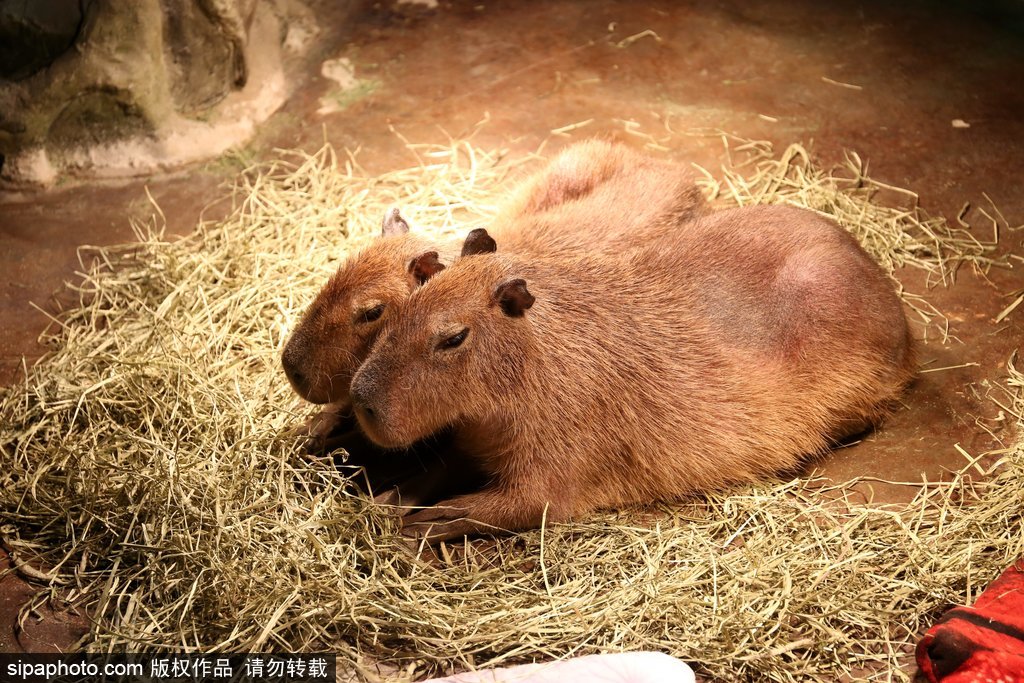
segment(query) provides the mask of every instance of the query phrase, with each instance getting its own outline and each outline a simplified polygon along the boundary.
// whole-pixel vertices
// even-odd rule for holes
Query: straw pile
[[[1024,549],[1024,446],[1002,450],[983,481],[958,474],[950,482],[925,486],[911,505],[899,509],[865,505],[812,479],[760,486],[673,506],[606,515],[497,540],[442,549],[443,566],[416,559],[399,543],[390,513],[357,494],[329,460],[306,459],[283,432],[305,416],[279,370],[277,357],[291,323],[347,250],[375,233],[385,206],[397,202],[414,224],[448,232],[487,220],[513,163],[462,143],[445,148],[415,147],[422,163],[411,169],[370,178],[326,148],[313,155],[285,154],[282,161],[241,174],[232,215],[181,240],[163,240],[159,219],[138,228],[139,244],[91,251],[99,258],[79,285],[81,303],[61,316],[48,339],[53,351],[0,399],[0,533],[23,573],[45,585],[37,600],[60,599],[79,604],[97,619],[83,647],[91,650],[186,651],[332,650],[356,679],[410,680],[429,673],[609,650],[654,649],[677,655],[715,679],[786,681],[841,677],[903,680],[908,647],[943,608],[970,598]],[[837,212],[888,268],[909,264],[947,277],[959,262],[986,264],[989,250],[965,233],[911,210],[894,211],[871,203],[869,178],[835,182],[791,149],[772,162],[761,146],[751,173],[731,171],[718,183],[736,201],[805,201],[819,210]],[[1010,365],[1010,380],[994,398],[1024,427],[1024,377]]]

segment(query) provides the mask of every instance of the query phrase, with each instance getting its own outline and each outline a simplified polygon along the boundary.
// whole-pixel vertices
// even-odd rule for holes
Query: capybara
[[[652,159],[618,144],[592,140],[569,146],[515,192],[492,226],[491,233],[501,241],[502,251],[535,255],[573,251],[616,251],[670,230],[675,230],[688,219],[707,212],[707,205],[690,170],[680,164]],[[365,357],[374,338],[398,303],[443,263],[449,263],[463,246],[460,239],[447,244],[412,231],[396,209],[384,217],[381,237],[346,261],[323,287],[288,340],[282,355],[282,364],[295,392],[313,403],[333,403],[317,421],[321,430],[329,429],[348,409],[348,389],[353,373]],[[415,273],[412,259],[425,252],[436,252],[432,260],[418,260]]]
[[[456,447],[486,470],[490,481],[482,490],[450,499],[404,517],[405,532],[434,540],[494,529],[517,530],[571,518],[595,509],[674,498],[791,469],[804,457],[824,451],[839,438],[868,427],[884,415],[914,374],[911,336],[894,284],[846,231],[813,211],[781,206],[756,206],[713,213],[686,226],[686,239],[648,238],[645,247],[618,256],[548,257],[487,253],[465,256],[432,277],[401,304],[356,375],[350,389],[357,417],[368,437],[386,448],[402,447],[452,425]]]

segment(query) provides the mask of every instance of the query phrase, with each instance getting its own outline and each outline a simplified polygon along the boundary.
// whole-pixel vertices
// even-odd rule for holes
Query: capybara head
[[[528,314],[535,300],[523,278],[517,276],[511,261],[494,253],[494,241],[482,230],[476,230],[466,239],[461,258],[449,269],[433,278],[403,302],[352,381],[351,396],[357,417],[367,436],[383,447],[399,448],[485,412],[494,396],[506,396],[521,381],[522,369],[533,345]]]
[[[435,250],[424,254],[429,245],[425,240],[409,233],[409,227],[397,209],[391,209],[382,222],[382,236],[343,264],[318,294],[289,338],[282,355],[282,365],[291,384],[297,393],[313,403],[347,402],[352,376],[369,351],[371,345],[387,319],[408,294],[430,276],[444,268]]]

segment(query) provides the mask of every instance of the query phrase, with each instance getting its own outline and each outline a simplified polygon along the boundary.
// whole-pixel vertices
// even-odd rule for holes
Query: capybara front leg
[[[402,520],[402,533],[408,537],[425,538],[429,542],[437,542],[468,535],[501,533],[539,526],[545,516],[546,502],[537,498],[528,498],[495,488],[444,500],[431,507],[406,515]],[[548,521],[558,521],[561,515],[556,515],[549,509],[547,516]]]
[[[322,454],[343,445],[331,442],[342,439],[358,427],[350,408],[346,401],[327,405],[321,412],[311,417],[303,423],[292,428],[286,432],[286,436],[305,438],[304,448],[307,453],[314,454]]]

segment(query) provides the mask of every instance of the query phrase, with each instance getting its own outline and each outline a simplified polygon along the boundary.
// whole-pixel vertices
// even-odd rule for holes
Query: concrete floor
[[[868,160],[873,177],[917,192],[925,209],[953,219],[966,201],[984,205],[986,192],[1012,223],[1024,223],[1024,88],[1024,7],[1018,3],[858,2],[634,2],[559,0],[541,3],[507,1],[369,6],[347,22],[324,0],[316,13],[322,29],[308,57],[289,64],[296,92],[245,151],[255,159],[270,158],[275,147],[318,148],[325,137],[337,147],[361,148],[359,159],[371,173],[414,162],[390,127],[412,142],[435,142],[467,135],[485,118],[473,141],[479,146],[528,153],[547,140],[549,152],[572,140],[599,134],[642,146],[646,140],[628,132],[622,121],[636,121],[634,129],[665,140],[668,156],[717,169],[724,159],[718,139],[684,134],[696,128],[718,128],[744,137],[771,140],[780,149],[790,142],[812,143],[817,158],[828,166],[850,148]],[[997,446],[1006,434],[985,396],[987,382],[1002,377],[1009,354],[1024,340],[1024,305],[996,325],[994,318],[1024,286],[1023,261],[1017,270],[994,270],[985,278],[964,270],[953,288],[928,290],[919,272],[900,273],[907,290],[923,294],[950,319],[950,331],[959,342],[924,345],[921,356],[927,367],[970,366],[921,375],[901,410],[881,431],[817,464],[826,476],[841,479],[862,475],[884,480],[915,482],[935,479],[966,462],[954,444],[975,455]],[[128,217],[149,215],[143,189],[146,185],[167,216],[171,233],[188,232],[204,206],[226,193],[217,185],[231,176],[231,164],[211,163],[166,176],[115,183],[77,183],[39,196],[11,196],[0,202],[0,382],[17,382],[23,357],[31,361],[43,351],[34,341],[47,321],[29,302],[47,307],[53,293],[77,270],[76,246],[131,240]],[[8,625],[29,592],[11,575],[0,579],[0,651],[69,646],[86,622],[81,618],[30,619],[18,638]],[[323,59],[349,57],[359,78],[374,84],[338,113],[318,115],[319,100],[335,86],[318,71]],[[881,500],[906,500],[917,487],[873,482],[862,486],[865,495]],[[1000,248],[1024,255],[1024,232],[1002,232]],[[551,130],[592,118],[592,123],[563,137]],[[968,129],[952,126],[954,118],[969,123]]]

